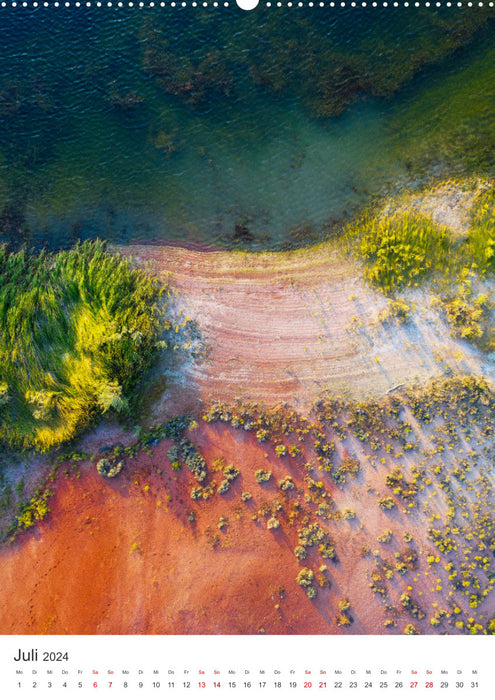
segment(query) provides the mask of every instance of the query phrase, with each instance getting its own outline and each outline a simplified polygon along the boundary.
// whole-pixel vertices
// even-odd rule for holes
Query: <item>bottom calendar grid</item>
[[[51,637],[33,638],[5,637],[1,639],[3,684],[9,686],[9,698],[132,698],[291,697],[377,698],[382,697],[487,697],[495,679],[489,660],[492,651],[490,638],[433,637],[420,639],[361,637],[305,637]]]

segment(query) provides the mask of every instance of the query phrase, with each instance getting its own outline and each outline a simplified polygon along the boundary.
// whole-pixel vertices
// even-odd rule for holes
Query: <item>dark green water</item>
[[[0,10],[0,236],[5,240],[57,247],[70,245],[80,238],[97,235],[117,242],[172,240],[223,247],[241,245],[259,249],[301,244],[325,236],[337,223],[382,194],[415,182],[424,169],[447,166],[456,172],[491,171],[495,129],[493,25],[473,9],[470,15],[451,9],[450,14],[418,11],[301,10],[243,12],[194,9],[126,10],[41,8]]]

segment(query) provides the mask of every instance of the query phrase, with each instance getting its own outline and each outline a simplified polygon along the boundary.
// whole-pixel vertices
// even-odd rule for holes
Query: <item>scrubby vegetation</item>
[[[259,483],[263,483],[269,481],[271,477],[271,471],[263,470],[264,469],[260,469],[255,472],[255,477],[257,482]]]
[[[483,346],[483,341],[487,339],[489,322],[488,315],[490,304],[488,297],[485,293],[474,294],[471,278],[467,279],[458,286],[455,294],[442,298],[441,307],[451,328],[454,336],[467,340],[479,346]]]
[[[467,243],[469,256],[475,264],[477,269],[483,274],[495,273],[495,189],[491,187],[477,198],[471,213],[471,219]]]
[[[433,223],[430,218],[413,212],[396,212],[389,215],[379,215],[366,217],[356,225],[348,227],[347,234],[352,241],[359,237],[359,251],[365,263],[365,278],[386,293],[408,286],[417,285],[430,273],[442,266],[448,251],[448,236],[447,229]]]
[[[393,299],[389,301],[387,308],[380,313],[378,318],[381,323],[390,323],[394,321],[399,325],[405,324],[410,320],[411,314],[411,308],[409,304],[401,300]]]
[[[165,288],[141,270],[133,269],[130,263],[119,255],[109,253],[101,242],[87,242],[71,250],[53,254],[43,253],[36,255],[23,250],[14,254],[0,247],[0,440],[16,447],[44,450],[71,438],[95,417],[111,412],[119,414],[128,412],[138,385],[160,346],[165,318]]]

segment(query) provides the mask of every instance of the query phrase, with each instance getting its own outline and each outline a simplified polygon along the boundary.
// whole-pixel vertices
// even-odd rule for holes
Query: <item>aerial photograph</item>
[[[495,16],[492,8],[441,6],[333,7],[263,5],[250,12],[221,3],[91,7],[37,2],[0,7],[0,635],[490,635],[495,633]]]

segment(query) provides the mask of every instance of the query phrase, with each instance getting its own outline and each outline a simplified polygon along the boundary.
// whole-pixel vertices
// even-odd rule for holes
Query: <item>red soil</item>
[[[350,555],[361,538],[355,528],[345,523],[340,551],[341,563],[328,562],[328,575],[333,587],[320,589],[317,598],[311,602],[294,579],[304,564],[317,571],[323,560],[312,554],[301,565],[292,552],[297,543],[296,527],[288,528],[282,515],[280,530],[267,531],[265,518],[256,524],[251,517],[262,502],[282,497],[275,480],[293,472],[296,483],[301,483],[300,473],[273,454],[273,446],[266,449],[242,431],[202,424],[193,436],[209,464],[220,455],[233,462],[242,472],[228,493],[205,502],[191,501],[190,491],[195,482],[187,471],[172,472],[165,454],[171,442],[163,441],[149,456],[142,452],[127,464],[126,469],[114,480],[103,480],[91,464],[82,466],[80,479],[59,477],[48,518],[3,550],[1,557],[0,610],[1,632],[9,634],[145,634],[314,633],[336,632],[337,604],[344,592],[352,597],[353,584],[362,587],[363,566]],[[371,599],[358,615],[351,609],[355,622],[348,630],[356,633],[369,632],[373,614],[379,618],[379,608]],[[254,478],[254,470],[261,467],[274,470],[271,482],[261,487]],[[253,500],[243,504],[240,491],[251,491]],[[223,532],[217,527],[220,515],[229,520]],[[190,511],[197,513],[194,523],[187,521]],[[220,541],[214,548],[211,539],[217,535]],[[290,495],[289,502],[299,497]]]

